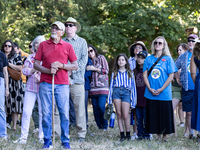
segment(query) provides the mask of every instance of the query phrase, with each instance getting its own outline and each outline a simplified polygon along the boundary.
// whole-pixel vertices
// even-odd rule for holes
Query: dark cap
[[[142,55],[145,59],[148,55],[148,53],[146,51],[141,51],[136,55]]]

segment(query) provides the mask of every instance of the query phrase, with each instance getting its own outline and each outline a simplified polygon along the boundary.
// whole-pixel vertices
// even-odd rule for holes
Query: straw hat
[[[81,26],[74,18],[70,17],[64,22],[64,24],[67,23],[72,23],[76,25],[77,26],[77,30],[76,33],[77,33],[81,30]]]

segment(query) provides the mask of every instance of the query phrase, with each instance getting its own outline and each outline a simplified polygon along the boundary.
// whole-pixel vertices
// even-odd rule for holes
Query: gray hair
[[[155,39],[154,40],[152,43],[151,48],[152,54],[156,55],[155,54],[155,47],[154,42],[158,39],[163,39],[164,44],[163,42],[164,46],[164,47],[162,51],[162,54],[165,55],[171,56],[167,41],[165,39],[163,36],[159,36]]]
[[[36,41],[40,41],[40,43],[44,41],[45,41],[47,40],[43,37],[45,36],[40,35],[36,37],[32,42],[32,48],[34,52],[36,52],[35,47],[34,45]]]

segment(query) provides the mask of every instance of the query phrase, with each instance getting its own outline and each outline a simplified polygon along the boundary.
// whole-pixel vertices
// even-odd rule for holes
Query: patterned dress
[[[9,92],[10,92],[9,96],[6,100],[6,108],[7,108],[6,110],[8,114],[15,113],[15,112],[18,113],[22,113],[23,105],[24,91],[23,82],[22,84],[22,79],[21,79],[17,81],[11,78],[9,74]],[[13,64],[16,65],[23,65],[22,60],[20,55],[16,54],[12,57],[13,58],[8,59],[8,62]]]

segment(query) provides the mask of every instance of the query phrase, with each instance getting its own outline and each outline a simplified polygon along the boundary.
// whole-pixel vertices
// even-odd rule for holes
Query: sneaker
[[[150,140],[153,140],[153,135],[151,134],[149,134],[150,138]]]
[[[10,129],[11,129],[11,127],[9,123],[6,123],[6,127]]]
[[[194,140],[195,139],[195,135],[194,134],[190,134],[189,136],[189,140],[190,139]]]
[[[125,137],[121,137],[120,140],[120,142],[123,142],[126,138]]]
[[[126,140],[129,141],[130,141],[131,137],[130,136],[126,136]]]
[[[22,138],[17,139],[19,140],[13,141],[13,143],[18,144],[26,144],[27,140]]]
[[[80,142],[85,142],[85,138],[79,137],[78,140]]]
[[[44,142],[43,149],[53,149],[52,143],[51,139],[44,139]]]
[[[62,142],[61,149],[71,149],[70,144],[68,142],[64,142],[63,144]]]
[[[131,138],[131,140],[139,139],[138,138],[138,136],[134,134]]]
[[[33,134],[38,134],[39,132],[39,128],[37,128],[33,130]]]
[[[43,144],[44,142],[43,138],[39,138],[38,141],[39,143]]]
[[[180,127],[184,127],[185,126],[184,122],[181,122],[180,125]]]
[[[184,133],[184,137],[187,138],[190,136],[186,133]]]
[[[104,132],[108,131],[106,130],[108,129],[103,129]]]

